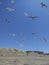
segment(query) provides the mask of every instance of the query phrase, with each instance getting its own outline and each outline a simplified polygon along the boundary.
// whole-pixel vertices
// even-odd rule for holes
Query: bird
[[[14,8],[8,7],[4,8],[10,12],[15,11],[17,10]]]
[[[15,33],[11,34],[10,32],[9,36],[11,36],[15,37],[17,35]]]
[[[11,22],[6,18],[5,21],[7,24]]]
[[[33,32],[32,35],[33,35],[33,39],[36,39],[36,33]]]
[[[37,34],[33,32],[32,34],[34,35]]]
[[[35,19],[40,17],[37,16],[28,16],[28,18],[30,18],[34,20]]]
[[[0,6],[2,3],[3,2],[0,2]]]
[[[48,39],[44,37],[44,39],[43,37],[44,42],[48,42]]]
[[[15,0],[11,0],[11,3],[14,4],[15,2]]]
[[[25,16],[29,16],[30,15],[26,12],[24,12]]]
[[[33,20],[40,17],[36,16],[31,16],[26,12],[25,11],[25,16],[27,16],[27,17],[32,19]]]
[[[47,8],[47,5],[42,2],[40,4],[43,9],[43,7]]]

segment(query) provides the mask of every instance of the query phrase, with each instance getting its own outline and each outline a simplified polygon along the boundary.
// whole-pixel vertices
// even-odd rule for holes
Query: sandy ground
[[[25,56],[21,56],[11,57],[0,57],[0,65],[49,65],[49,56],[41,56],[29,55],[27,56],[26,54]]]

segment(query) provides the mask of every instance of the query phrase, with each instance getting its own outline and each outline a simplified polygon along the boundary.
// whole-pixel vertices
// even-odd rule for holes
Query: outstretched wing
[[[44,6],[47,8],[47,5]]]
[[[35,19],[36,18],[40,18],[37,16],[30,16],[30,18]]]
[[[30,15],[26,12],[24,12],[25,16],[29,16]]]
[[[27,17],[32,19],[39,18],[38,16],[30,16],[27,12],[23,13],[26,15],[24,16],[28,16]]]

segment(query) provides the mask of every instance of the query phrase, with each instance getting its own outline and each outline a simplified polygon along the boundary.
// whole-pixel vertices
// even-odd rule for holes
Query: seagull
[[[16,35],[14,32],[13,34],[9,34],[9,36],[11,36],[15,37]]]
[[[7,7],[6,6],[6,10],[10,11],[8,12],[16,11],[16,9],[15,8]]]
[[[33,20],[40,17],[36,16],[31,16],[27,13],[25,11],[25,16],[27,16],[27,17],[32,19]]]
[[[42,8],[45,7],[47,8],[47,5],[42,2],[40,3]]]

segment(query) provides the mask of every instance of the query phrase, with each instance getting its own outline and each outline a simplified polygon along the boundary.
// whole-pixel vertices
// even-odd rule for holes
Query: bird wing
[[[25,14],[24,12],[25,16],[29,16],[29,15],[26,11]]]

